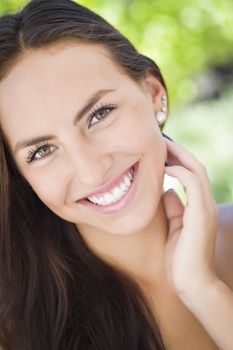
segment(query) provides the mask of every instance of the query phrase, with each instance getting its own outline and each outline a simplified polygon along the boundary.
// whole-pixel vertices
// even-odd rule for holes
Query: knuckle
[[[193,175],[193,179],[197,187],[200,188],[202,187],[202,182],[200,176],[196,175]]]
[[[208,176],[208,172],[206,166],[201,163],[200,164],[200,169],[202,173],[206,176]]]

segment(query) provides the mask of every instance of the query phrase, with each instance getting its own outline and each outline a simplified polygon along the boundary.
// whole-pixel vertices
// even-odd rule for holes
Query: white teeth
[[[122,195],[122,190],[118,187],[117,187],[111,192],[113,193],[113,197],[118,200]]]
[[[120,188],[122,191],[123,192],[127,190],[128,186],[123,182],[120,186]]]
[[[105,203],[105,202],[104,198],[99,198],[99,200],[97,200],[97,204],[99,204],[104,205]]]
[[[125,176],[122,183],[118,186],[114,188],[113,189],[111,192],[106,193],[102,196],[98,198],[94,197],[96,196],[88,197],[87,197],[89,201],[93,202],[94,204],[103,205],[108,205],[117,201],[127,192],[132,182],[133,176],[133,170],[130,170],[130,171],[127,176]]]
[[[92,199],[92,200],[96,205],[97,201],[97,198],[93,196]]]
[[[125,176],[124,179],[125,184],[129,186],[131,182],[130,181],[129,176]]]
[[[104,204],[107,204],[113,202],[114,198],[113,195],[112,195],[108,193],[106,194],[105,194],[103,198],[104,198]],[[101,204],[103,205],[102,202]]]

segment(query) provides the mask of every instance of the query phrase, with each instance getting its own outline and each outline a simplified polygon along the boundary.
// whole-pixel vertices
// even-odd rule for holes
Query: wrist
[[[187,307],[191,309],[195,308],[200,305],[203,307],[203,304],[208,301],[208,299],[214,290],[216,290],[222,286],[223,282],[215,275],[210,275],[207,277],[203,278],[199,277],[195,279],[193,278],[190,284],[180,292],[179,292],[178,296]]]

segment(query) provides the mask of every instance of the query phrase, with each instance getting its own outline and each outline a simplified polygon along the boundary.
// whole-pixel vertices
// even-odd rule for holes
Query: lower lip
[[[114,203],[105,206],[99,205],[92,203],[85,199],[83,199],[77,202],[85,206],[92,208],[97,211],[103,213],[113,213],[125,208],[126,208],[133,198],[135,194],[137,186],[138,180],[138,174],[139,162],[137,162],[133,167],[134,172],[133,179],[133,180],[129,189],[120,200]]]

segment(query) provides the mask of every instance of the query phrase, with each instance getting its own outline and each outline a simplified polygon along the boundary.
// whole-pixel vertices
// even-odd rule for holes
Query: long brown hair
[[[159,329],[149,305],[138,284],[124,272],[106,263],[88,247],[74,224],[59,217],[44,205],[19,171],[9,149],[6,138],[0,126],[0,345],[6,350],[69,350],[73,349],[88,350],[126,350],[165,349]],[[166,89],[164,81],[157,65],[149,58],[139,53],[125,37],[100,16],[86,8],[70,0],[33,0],[18,12],[13,14],[6,14],[0,18],[0,80],[4,79],[26,50],[51,45],[62,40],[101,44],[108,50],[112,58],[127,75],[138,82],[150,71],[157,77]]]

